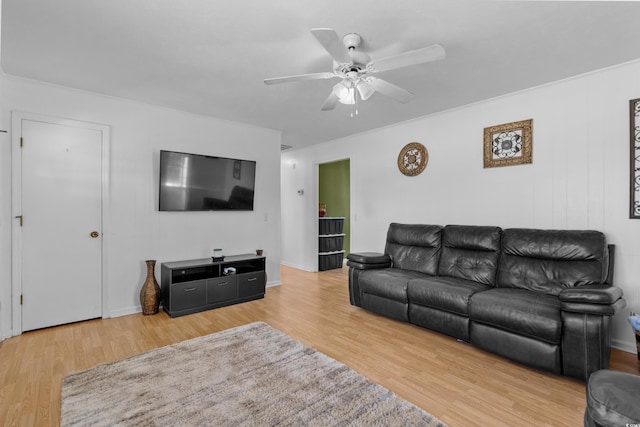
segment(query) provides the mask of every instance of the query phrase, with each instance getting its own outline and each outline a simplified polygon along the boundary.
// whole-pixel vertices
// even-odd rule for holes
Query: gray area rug
[[[62,388],[62,425],[123,426],[334,426],[446,426],[439,420],[333,359],[308,347],[261,321],[161,348],[64,377]]]

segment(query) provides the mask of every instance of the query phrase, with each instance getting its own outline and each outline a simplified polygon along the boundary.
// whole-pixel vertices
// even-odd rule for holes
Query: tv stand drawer
[[[206,300],[208,304],[234,299],[238,297],[238,282],[236,276],[226,276],[218,278],[206,280],[206,292],[207,296]]]
[[[258,271],[260,272],[246,273],[237,275],[238,281],[238,288],[239,296],[242,297],[252,296],[265,293],[265,271]]]
[[[182,310],[194,307],[205,305],[206,287],[206,280],[198,280],[200,281],[195,281],[180,283],[171,287],[171,310]]]

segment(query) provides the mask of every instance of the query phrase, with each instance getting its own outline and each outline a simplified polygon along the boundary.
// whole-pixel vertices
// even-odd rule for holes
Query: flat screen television
[[[235,159],[161,150],[160,155],[159,188],[159,211],[227,211],[231,210],[248,211],[253,211],[256,161]]]

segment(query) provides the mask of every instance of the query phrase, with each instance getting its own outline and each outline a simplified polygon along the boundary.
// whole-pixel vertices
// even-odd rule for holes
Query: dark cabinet
[[[176,317],[197,312],[258,299],[264,297],[266,285],[265,257],[249,255],[226,256],[223,261],[213,261],[209,259],[201,259],[161,263],[161,286],[163,298],[162,302],[163,308],[171,317]]]

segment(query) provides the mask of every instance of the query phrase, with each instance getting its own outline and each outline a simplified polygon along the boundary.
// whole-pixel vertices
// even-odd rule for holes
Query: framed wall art
[[[630,122],[630,219],[640,219],[640,98],[629,100]]]
[[[423,172],[428,162],[429,158],[427,149],[421,144],[417,142],[413,142],[404,146],[401,150],[398,156],[397,162],[400,172],[407,176],[416,176]]]
[[[532,119],[530,119],[484,128],[484,168],[528,164],[532,163]]]

